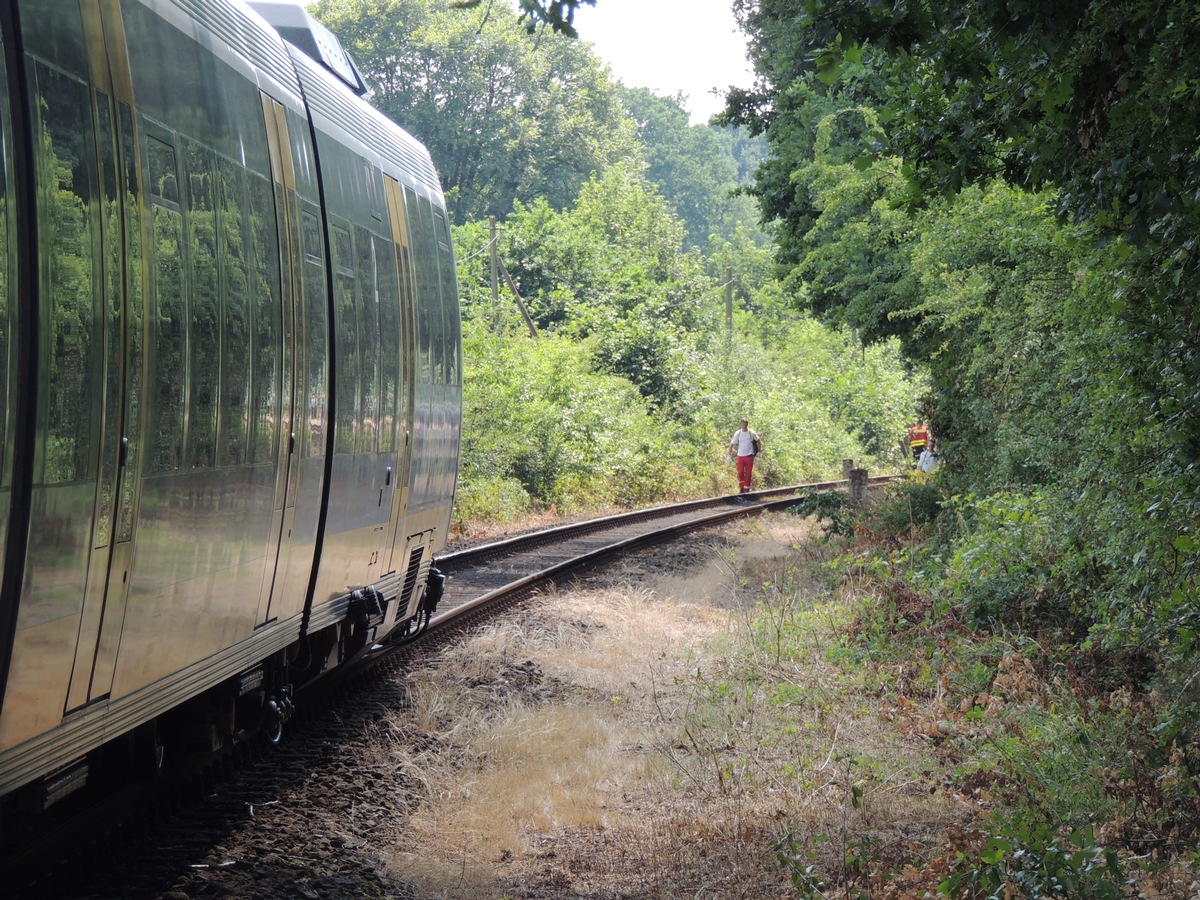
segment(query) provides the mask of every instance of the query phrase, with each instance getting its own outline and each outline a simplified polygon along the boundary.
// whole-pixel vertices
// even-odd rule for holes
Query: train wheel
[[[284,721],[283,711],[278,701],[273,697],[266,701],[263,710],[263,726],[267,739],[274,745],[278,744],[282,737]]]

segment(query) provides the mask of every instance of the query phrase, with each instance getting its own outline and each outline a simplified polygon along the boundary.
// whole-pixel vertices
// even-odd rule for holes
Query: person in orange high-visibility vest
[[[930,440],[931,436],[929,430],[922,422],[919,421],[908,429],[908,440],[910,448],[914,461],[919,460],[921,454]]]

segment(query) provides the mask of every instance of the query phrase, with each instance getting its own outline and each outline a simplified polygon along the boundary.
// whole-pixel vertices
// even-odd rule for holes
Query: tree
[[[697,386],[691,332],[697,328],[700,298],[712,292],[696,256],[682,252],[684,226],[661,197],[632,166],[618,166],[584,186],[573,208],[558,214],[543,200],[528,206],[519,203],[505,224],[500,250],[539,327],[591,340],[600,369],[628,377],[655,404],[682,414]]]
[[[648,164],[647,177],[670,203],[683,222],[687,232],[686,241],[692,246],[703,247],[713,233],[730,233],[732,220],[740,211],[733,195],[737,187],[737,165],[729,142],[723,142],[717,130],[705,125],[690,125],[680,96],[671,98],[657,95],[646,88],[622,88],[619,95],[635,124],[637,136]]]
[[[1135,0],[1119,4],[1088,0],[1041,4],[994,0],[971,3],[880,4],[867,0],[736,0],[735,9],[752,37],[752,51],[761,75],[756,91],[731,96],[726,118],[764,129],[781,155],[786,154],[783,129],[803,120],[792,95],[824,83],[841,95],[860,84],[864,59],[878,68],[875,90],[891,153],[904,160],[911,203],[1000,177],[1026,190],[1054,185],[1061,218],[1089,223],[1098,242],[1116,247],[1122,260],[1105,295],[1092,298],[1097,312],[1120,323],[1142,364],[1128,372],[1140,382],[1146,412],[1159,417],[1175,447],[1160,477],[1175,479],[1193,512],[1200,511],[1200,384],[1200,308],[1193,299],[1200,290],[1200,257],[1195,246],[1200,227],[1200,155],[1194,153],[1200,118],[1200,44],[1194,39],[1200,8],[1185,0]],[[781,204],[769,190],[781,182],[759,180],[764,204],[783,221],[783,253],[803,251],[808,210]]]
[[[596,0],[529,0],[517,0],[521,11],[519,20],[530,34],[547,26],[554,32],[571,37],[577,36],[573,23],[575,11],[581,6],[594,6]],[[489,15],[497,0],[456,0],[451,6],[462,9],[472,9],[485,6]]]
[[[314,14],[343,40],[375,94],[371,102],[427,145],[438,168],[454,221],[509,213],[516,198],[545,197],[554,208],[566,207],[589,176],[635,154],[632,130],[606,69],[587,46],[558,36],[531,37],[515,26],[516,14],[499,4],[483,17],[445,9],[433,0],[319,0],[313,7]]]

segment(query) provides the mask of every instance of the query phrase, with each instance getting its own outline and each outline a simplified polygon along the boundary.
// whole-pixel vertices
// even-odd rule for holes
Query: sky
[[[711,95],[711,88],[750,87],[753,73],[746,56],[746,40],[735,21],[730,8],[732,0],[597,0],[595,7],[580,7],[573,21],[581,40],[592,42],[598,55],[611,66],[614,76],[628,87],[647,87],[661,95],[687,94],[686,106],[693,124],[702,123],[723,107],[723,99]]]

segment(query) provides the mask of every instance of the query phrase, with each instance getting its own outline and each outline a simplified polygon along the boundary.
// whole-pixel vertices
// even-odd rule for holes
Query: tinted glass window
[[[426,275],[430,282],[427,293],[429,341],[430,348],[432,380],[436,383],[445,383],[445,342],[444,338],[442,284],[439,269],[439,254],[437,238],[434,229],[432,204],[423,196],[419,198],[421,212],[420,216],[424,233],[423,244],[423,254],[428,259]]]
[[[351,234],[346,227],[334,225],[332,235],[333,239],[335,274],[334,288],[336,341],[336,417],[335,448],[338,452],[354,452],[359,420],[360,354],[356,310],[356,282]]]
[[[220,328],[217,270],[214,171],[214,158],[210,149],[186,140],[183,145],[186,172],[188,256],[190,264],[189,299],[188,438],[190,467],[207,468],[215,464],[215,449]]]
[[[151,449],[151,468],[158,472],[174,470],[181,466],[183,457],[185,342],[184,311],[184,279],[182,263],[183,235],[182,213],[178,205],[178,188],[174,148],[151,136],[147,141],[147,153],[152,197],[153,245],[150,249],[153,291],[153,356],[155,373],[152,377],[151,433],[148,437]]]
[[[248,459],[252,463],[273,461],[275,451],[276,424],[278,419],[280,341],[281,337],[281,290],[278,237],[274,198],[271,185],[265,178],[250,176],[248,184],[249,214],[249,229],[251,241],[251,284],[250,303],[253,308],[250,403],[249,420],[251,429]]]
[[[436,247],[432,232],[433,223],[430,214],[430,204],[405,187],[405,203],[412,249],[415,279],[416,377],[418,382],[429,383],[434,379],[432,349],[435,326],[440,332],[440,314],[436,326],[433,318],[440,305],[440,293],[437,268]]]
[[[8,190],[13,183],[11,167],[11,126],[7,101],[0,101],[0,487],[9,487],[12,482],[13,449],[11,443],[12,416],[16,398],[8,393],[15,382],[13,370],[15,363],[11,336],[16,328],[16,308],[15,297],[16,283],[14,233],[9,221],[13,209]],[[0,64],[0,97],[8,98],[8,84],[5,67]],[[4,539],[7,510],[0,507],[0,541]],[[4,564],[0,560],[0,571]]]
[[[395,419],[399,387],[400,348],[399,301],[394,244],[389,240],[375,235],[374,239],[379,302],[380,352],[379,369],[380,374],[378,447],[382,453],[395,449]]]
[[[460,369],[459,350],[460,341],[456,275],[449,233],[445,217],[442,211],[435,209],[434,213],[438,246],[439,268],[441,283],[443,330],[442,343],[442,365],[445,384],[458,385]]]
[[[247,251],[249,228],[244,187],[245,175],[240,166],[222,158],[219,162],[219,209],[218,213],[222,325],[221,331],[220,400],[218,429],[220,450],[217,462],[223,466],[239,465],[247,459],[247,402],[249,375],[249,341],[251,312],[249,306]]]
[[[324,452],[324,435],[326,384],[326,297],[326,289],[324,267],[324,247],[321,236],[321,229],[313,206],[303,212],[304,300],[303,329],[303,342],[305,357],[302,370],[305,374],[305,384],[301,387],[302,395],[308,397],[312,413],[305,452],[308,456],[321,456]]]
[[[98,208],[96,158],[91,142],[91,111],[87,87],[75,80],[39,65],[35,74],[40,133],[35,148],[39,184],[44,186],[40,196],[41,246],[48,250],[39,263],[43,282],[42,360],[48,379],[44,417],[47,423],[42,476],[46,484],[87,479],[92,473],[91,449],[101,374],[98,368],[101,354],[99,269],[98,224],[93,218]]]
[[[103,427],[115,430],[119,423],[123,316],[122,303],[122,260],[121,229],[119,216],[115,141],[109,97],[98,90],[95,94],[95,124],[100,162],[101,190],[101,228],[104,251],[103,339],[105,349],[100,351],[103,358],[104,393],[94,395],[94,403],[103,403],[103,417],[108,420]],[[99,478],[99,496],[97,504],[93,547],[107,546],[111,535],[119,449],[110,433],[102,437]]]
[[[380,411],[379,400],[380,363],[379,356],[379,312],[380,300],[373,240],[370,232],[360,226],[355,227],[355,250],[357,259],[358,311],[360,362],[360,394],[361,428],[358,446],[359,452],[373,452],[376,447]]]
[[[140,465],[139,455],[141,443],[141,402],[143,386],[143,351],[144,306],[142,253],[141,204],[132,108],[123,102],[118,105],[120,136],[125,167],[123,188],[126,222],[125,239],[126,293],[126,326],[127,362],[124,435],[129,439],[127,454],[127,472],[137,472]],[[117,527],[117,541],[127,541],[132,538],[135,495],[135,479],[127,476],[123,481]]]

